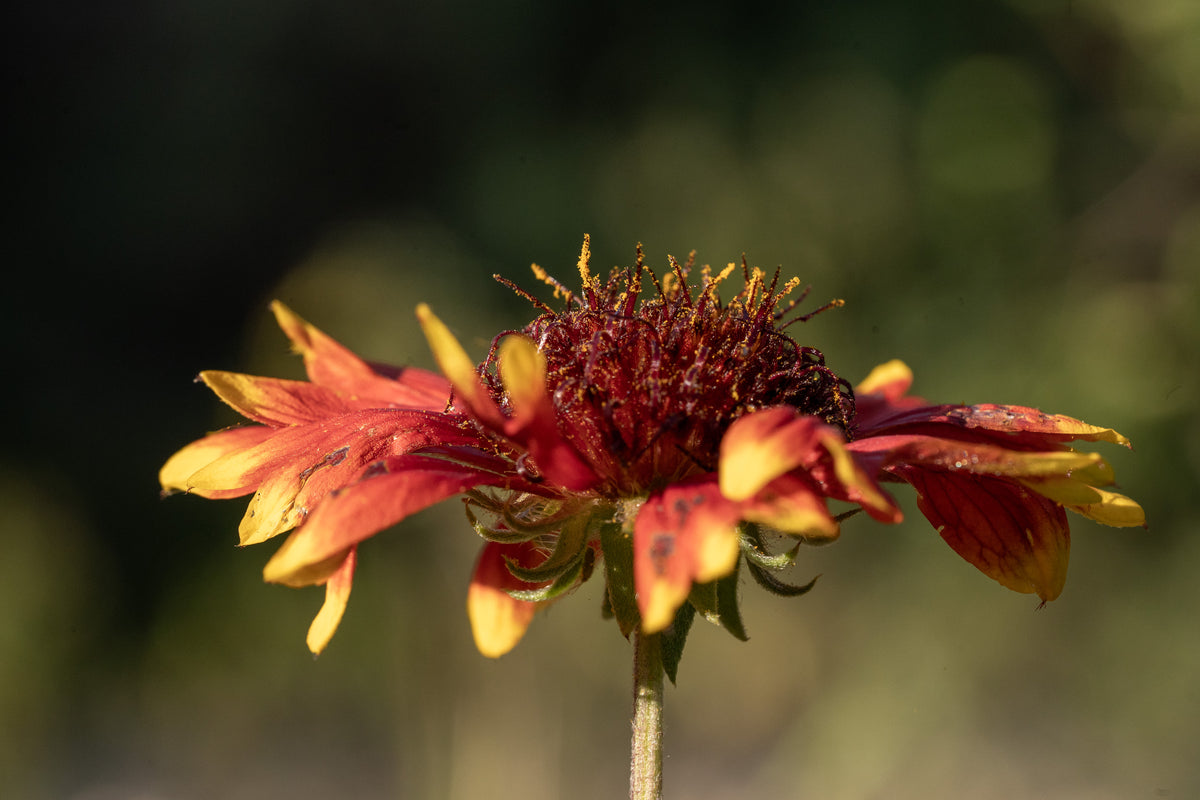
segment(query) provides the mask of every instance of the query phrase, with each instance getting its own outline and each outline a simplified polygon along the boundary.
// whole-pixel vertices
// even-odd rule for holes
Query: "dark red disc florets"
[[[521,332],[532,339],[546,358],[548,388],[557,411],[559,429],[604,481],[598,491],[615,496],[636,496],[696,472],[716,470],[720,441],[727,427],[742,414],[769,406],[788,405],[848,431],[855,415],[851,386],[826,367],[820,350],[800,346],[781,330],[780,321],[807,293],[779,309],[780,300],[799,284],[793,280],[777,291],[778,272],[768,286],[763,272],[742,267],[744,288],[724,305],[716,293],[719,283],[733,271],[733,264],[716,277],[703,266],[698,295],[688,283],[694,260],[682,265],[671,258],[672,271],[660,282],[643,265],[640,247],[636,267],[615,269],[603,284],[587,270],[587,241],[579,263],[584,285],[581,295],[571,293],[535,266],[535,273],[565,297],[565,310],[556,311],[518,290],[545,311]],[[643,276],[655,284],[655,295],[641,297]],[[503,391],[496,379],[485,371],[494,394],[503,403]]]

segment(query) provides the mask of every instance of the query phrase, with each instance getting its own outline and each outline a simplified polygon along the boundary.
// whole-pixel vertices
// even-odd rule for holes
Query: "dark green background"
[[[804,553],[795,579],[824,574],[812,595],[785,602],[743,585],[750,643],[698,627],[667,701],[667,796],[679,798],[1184,798],[1200,792],[1197,603],[1200,447],[1200,6],[1186,0],[1117,0],[779,4],[428,3],[424,2],[21,2],[5,30],[10,96],[6,286],[2,300],[7,428],[0,463],[0,781],[15,798],[612,798],[626,791],[629,646],[600,617],[597,580],[541,616],[517,651],[495,663],[474,653],[463,608],[476,539],[453,501],[365,544],[349,613],[328,651],[313,662],[302,640],[322,593],[262,585],[259,571],[275,547],[234,548],[243,503],[157,498],[156,469],[178,446],[233,419],[192,377],[205,367],[299,375],[265,307],[276,296],[371,359],[431,364],[411,310],[427,300],[480,359],[493,333],[526,321],[530,309],[489,278],[497,271],[533,287],[531,260],[570,283],[584,231],[600,268],[631,261],[639,240],[656,268],[694,248],[716,266],[741,258],[812,283],[816,302],[840,296],[848,305],[790,330],[853,381],[892,356],[914,366],[918,392],[939,402],[1019,402],[1113,426],[1134,439],[1136,453],[1106,446],[1124,490],[1146,506],[1152,529],[1110,530],[1076,518],[1072,574],[1062,598],[1035,614],[1036,600],[1005,591],[956,558],[917,514],[894,530],[855,518],[835,546]]]

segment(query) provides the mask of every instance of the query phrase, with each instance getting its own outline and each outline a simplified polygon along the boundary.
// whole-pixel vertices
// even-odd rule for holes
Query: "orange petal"
[[[477,419],[496,430],[503,430],[504,418],[479,379],[475,364],[449,329],[431,310],[428,305],[422,303],[416,308],[416,313],[434,356],[441,370],[453,387],[457,397],[466,405]]]
[[[295,586],[313,584],[327,561],[350,547],[418,511],[476,486],[503,484],[505,476],[481,472],[432,457],[408,455],[390,458],[374,467],[377,473],[326,499],[284,543],[264,568],[264,580]]]
[[[1117,527],[1127,527],[1146,526],[1145,513],[1141,506],[1129,498],[1121,494],[1104,490],[1071,478],[1051,478],[1034,480],[1021,480],[1023,485],[1077,513],[1106,525]]]
[[[812,457],[812,451],[817,445],[816,431],[822,424],[817,418],[798,414],[793,408],[779,406],[744,415],[738,419],[729,427],[721,441],[719,464],[719,482],[722,494],[734,501],[747,500],[773,480],[800,465]]]
[[[672,484],[648,498],[639,511],[634,523],[634,579],[644,632],[651,633],[661,630],[671,623],[678,608],[686,599],[694,582],[703,583],[722,577],[735,568],[739,554],[738,528],[738,505],[727,500],[711,477],[699,481]]]
[[[446,404],[449,394],[449,384],[442,377],[428,371],[412,368],[395,369],[396,376],[385,375],[328,335],[304,320],[277,300],[270,305],[281,328],[304,359],[306,370],[312,382],[332,389],[349,398],[364,400],[371,397],[381,405],[395,405],[440,411]]]
[[[891,401],[895,401],[904,395],[910,388],[913,380],[912,370],[902,361],[895,359],[875,367],[854,389],[856,395],[871,394],[879,394]]]
[[[513,559],[522,566],[533,567],[545,557],[533,543],[505,544],[488,542],[484,546],[477,561],[469,589],[467,604],[468,614],[475,643],[480,653],[487,657],[497,658],[507,653],[520,641],[531,622],[539,604],[514,598],[507,592],[532,587],[513,576],[506,564],[505,557]]]
[[[196,487],[191,481],[192,476],[212,463],[233,452],[257,445],[275,433],[273,428],[255,425],[228,429],[207,436],[188,445],[173,455],[162,467],[159,475],[160,483],[166,492],[176,491],[193,492],[206,498],[219,499],[240,496],[253,491],[254,485],[243,485]]]
[[[821,441],[830,457],[836,482],[832,482],[813,464],[813,474],[821,475],[826,483],[826,488],[837,497],[858,504],[876,520],[890,524],[900,522],[903,517],[902,512],[892,499],[878,485],[873,478],[857,462],[842,440],[840,434],[835,434],[832,429],[827,429],[821,433]]]
[[[819,482],[825,495],[859,504],[875,518],[890,523],[901,519],[901,511],[869,474],[860,467],[843,443],[841,431],[825,424],[816,417],[800,414],[790,407],[774,407],[742,416],[732,424],[722,439],[719,466],[719,481],[722,494],[734,501],[749,500],[774,480],[800,467]]]
[[[777,479],[756,494],[754,498],[739,504],[741,519],[767,525],[781,532],[809,539],[833,540],[840,534],[839,523],[830,515],[824,499],[813,486],[795,475],[785,475]]]
[[[471,444],[476,441],[438,413],[404,409],[377,409],[349,413],[313,424],[277,429],[262,443],[229,452],[189,477],[189,484],[201,492],[233,488],[256,491],[239,528],[242,545],[254,544],[297,526],[328,493],[354,482],[368,465],[384,457],[435,445]]]
[[[356,408],[331,390],[308,382],[261,377],[221,371],[205,371],[199,376],[221,399],[247,418],[274,427],[302,424],[348,412]]]
[[[1024,593],[1035,593],[1044,601],[1054,600],[1061,592],[1066,580],[1070,546],[1069,530],[1064,512],[1057,504],[1011,481],[974,475],[923,471],[915,468],[903,470],[900,475],[917,489],[919,508],[956,552],[983,572],[1010,589]]]
[[[338,628],[350,595],[356,563],[356,548],[351,548],[338,568],[326,581],[326,595],[324,603],[311,624],[307,635],[306,642],[311,652],[315,655],[321,654]]]

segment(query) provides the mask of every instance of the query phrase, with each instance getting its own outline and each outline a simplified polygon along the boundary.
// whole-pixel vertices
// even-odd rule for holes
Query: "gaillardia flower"
[[[175,454],[160,471],[163,489],[219,498],[253,495],[239,529],[242,545],[293,531],[264,569],[265,580],[296,586],[325,584],[327,597],[308,634],[309,648],[319,653],[333,634],[347,605],[359,543],[425,507],[462,494],[468,520],[484,541],[467,596],[474,641],[485,655],[500,656],[518,642],[537,610],[604,568],[606,610],[624,632],[663,633],[669,676],[696,610],[744,638],[737,609],[737,580],[743,566],[762,586],[785,595],[809,590],[780,581],[772,572],[793,563],[800,543],[834,540],[844,517],[861,510],[880,522],[898,522],[902,513],[880,482],[905,481],[917,489],[919,508],[956,552],[1004,586],[1049,600],[1061,593],[1066,573],[1070,539],[1064,508],[1116,527],[1145,524],[1140,506],[1112,490],[1113,472],[1101,456],[1068,448],[1069,440],[1129,442],[1115,431],[1022,407],[931,405],[907,394],[912,375],[898,360],[881,366],[855,388],[827,367],[821,351],[797,344],[784,329],[838,303],[792,316],[804,293],[741,263],[741,290],[722,300],[734,264],[719,273],[674,261],[661,280],[638,261],[603,280],[591,274],[587,239],[578,262],[581,292],[571,292],[534,265],[535,276],[553,287],[558,310],[506,282],[541,312],[524,330],[502,332],[478,366],[426,305],[416,313],[444,377],[416,368],[387,368],[367,363],[277,302],[272,306],[280,326],[304,359],[310,382],[207,371],[199,377],[222,399],[253,423],[208,435]],[[782,534],[798,544],[780,555],[767,552],[768,539]],[[845,513],[831,513],[830,500],[847,504]]]

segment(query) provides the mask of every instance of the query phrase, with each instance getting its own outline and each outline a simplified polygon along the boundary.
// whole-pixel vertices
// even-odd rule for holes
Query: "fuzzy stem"
[[[646,635],[639,629],[634,632],[634,707],[630,783],[630,800],[660,800],[662,781],[662,725],[664,677],[660,638],[658,634]]]

